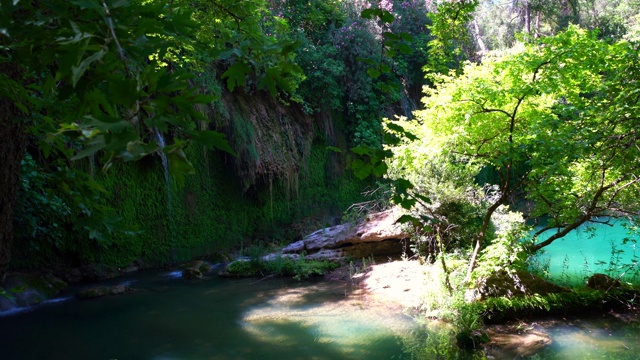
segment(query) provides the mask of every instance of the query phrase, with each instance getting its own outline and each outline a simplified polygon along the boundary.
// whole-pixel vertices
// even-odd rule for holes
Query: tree
[[[599,29],[599,37],[617,40],[627,35],[635,33],[634,27],[638,21],[638,0],[565,0],[561,1],[543,0],[511,0],[505,1],[485,0],[480,2],[473,20],[479,24],[478,29],[472,32],[483,34],[482,39],[490,50],[497,50],[511,47],[522,38],[530,40],[543,36],[549,36],[554,35],[566,29],[571,23],[589,29]]]
[[[441,76],[435,87],[427,90],[424,110],[416,113],[419,123],[415,132],[421,139],[412,143],[416,148],[425,143],[443,143],[458,162],[482,168],[492,168],[498,174],[492,196],[484,197],[487,204],[480,229],[476,236],[467,277],[471,277],[480,249],[485,246],[493,215],[500,206],[512,203],[514,199],[524,194],[533,206],[530,216],[549,216],[549,222],[545,229],[555,229],[555,234],[543,241],[537,240],[542,231],[535,233],[532,242],[533,251],[546,246],[580,225],[603,216],[637,216],[640,212],[637,200],[640,195],[640,135],[637,130],[640,126],[640,65],[637,46],[625,41],[612,44],[596,39],[596,35],[571,26],[565,33],[540,40],[540,45],[527,45],[498,56],[485,58],[481,64],[466,64],[461,75]]]

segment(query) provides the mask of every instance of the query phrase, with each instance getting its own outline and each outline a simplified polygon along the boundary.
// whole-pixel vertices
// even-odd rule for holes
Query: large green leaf
[[[188,131],[187,133],[190,139],[195,142],[205,146],[211,149],[218,149],[226,152],[234,156],[238,156],[235,152],[230,146],[225,138],[225,134],[219,132],[208,130],[210,131]]]

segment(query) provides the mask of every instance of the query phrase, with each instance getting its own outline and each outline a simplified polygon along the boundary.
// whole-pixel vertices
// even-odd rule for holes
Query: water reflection
[[[326,286],[321,283],[301,283],[288,279],[272,279],[268,281],[219,279],[215,276],[200,280],[186,280],[167,277],[165,272],[136,274],[135,292],[129,294],[82,301],[69,299],[38,308],[30,312],[0,318],[0,344],[3,359],[289,359],[373,359],[406,358],[400,339],[403,329],[410,329],[413,323],[410,317],[369,310],[359,298],[346,297],[344,288]]]

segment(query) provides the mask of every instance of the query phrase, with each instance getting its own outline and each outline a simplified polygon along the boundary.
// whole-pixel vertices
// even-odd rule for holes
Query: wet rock
[[[76,293],[76,297],[83,299],[89,299],[101,297],[108,295],[117,295],[126,293],[132,291],[131,287],[124,285],[116,285],[114,286],[95,286],[86,288],[81,290]]]
[[[17,273],[11,273],[7,275],[3,286],[6,297],[0,304],[0,311],[8,310],[17,307],[23,307],[35,305],[53,297],[58,294],[67,287],[67,283],[52,275]]]
[[[199,269],[193,268],[186,268],[188,269],[184,269],[182,273],[182,277],[185,279],[198,279],[202,278],[203,274],[202,273]]]
[[[546,347],[552,344],[552,340],[550,336],[543,332],[535,330],[531,330],[524,332],[509,333],[488,331],[489,341],[487,346],[495,348],[494,353],[497,358],[513,359],[518,358],[523,358],[532,356],[539,352]]]
[[[597,273],[589,278],[586,283],[587,287],[592,289],[599,290],[605,290],[614,289],[622,287],[622,283],[618,280],[611,277],[605,274]]]
[[[203,275],[208,273],[212,270],[212,266],[208,263],[204,261],[200,260],[196,260],[191,263],[184,269],[182,273],[182,277],[186,279],[200,279]]]

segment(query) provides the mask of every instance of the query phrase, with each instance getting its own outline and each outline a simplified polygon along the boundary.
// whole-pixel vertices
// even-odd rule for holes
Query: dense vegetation
[[[360,193],[363,185],[345,173],[346,157],[324,148],[343,149],[361,144],[380,148],[382,139],[380,120],[384,115],[414,110],[424,81],[420,69],[426,61],[426,51],[407,51],[409,39],[421,49],[427,40],[427,7],[419,1],[385,5],[391,18],[362,18],[359,13],[373,4],[359,2],[291,1],[273,2],[255,1],[239,3],[232,1],[166,3],[149,1],[7,2],[1,6],[2,54],[3,144],[2,211],[0,273],[4,274],[17,236],[16,252],[38,256],[19,257],[16,266],[39,266],[58,257],[76,264],[95,262],[121,267],[138,259],[147,265],[180,260],[233,246],[247,238],[273,235],[274,229],[300,218],[344,210]],[[164,181],[160,158],[165,156],[172,179]],[[137,165],[121,167],[120,163],[140,160]]]
[[[0,11],[0,151],[3,160],[0,175],[0,280],[9,268],[158,266],[226,252],[252,241],[285,242],[326,224],[360,198],[365,186],[379,186],[389,202],[403,206],[415,235],[413,249],[424,261],[438,261],[442,269],[442,290],[451,296],[432,300],[468,336],[478,327],[481,312],[520,308],[530,311],[601,299],[590,293],[509,302],[499,298],[479,305],[465,301],[465,291],[500,272],[512,277],[532,269],[527,257],[578,227],[610,216],[634,219],[639,215],[640,181],[640,2],[636,0],[524,0],[400,1],[348,0],[211,1],[95,0],[31,2],[5,0]],[[324,271],[333,264],[283,261],[267,265],[254,261],[235,263],[240,272],[293,274],[303,277]],[[543,220],[544,226],[528,237],[524,219]]]

